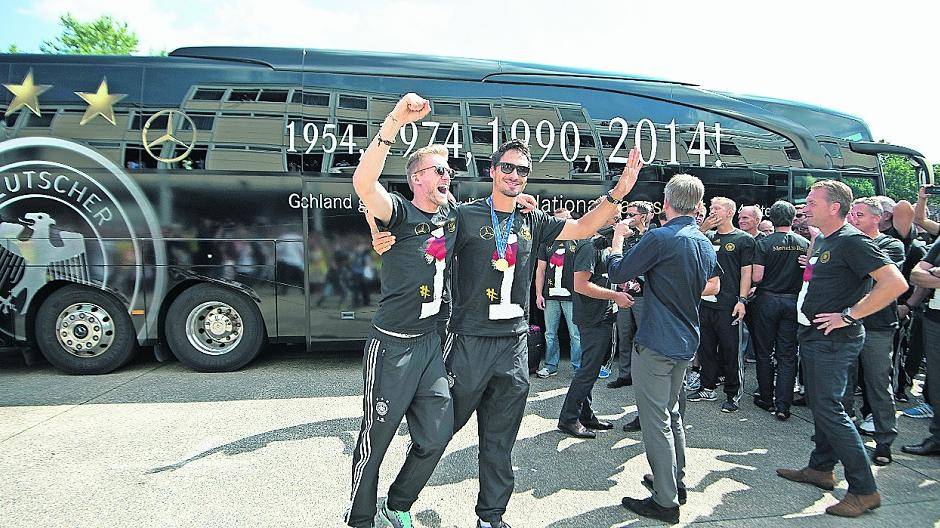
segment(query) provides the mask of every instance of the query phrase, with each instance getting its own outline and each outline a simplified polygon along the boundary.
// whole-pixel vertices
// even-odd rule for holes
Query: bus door
[[[367,335],[379,299],[377,256],[372,250],[369,230],[363,215],[359,210],[359,202],[349,177],[322,173],[311,175],[304,174],[303,191],[298,201],[306,216],[307,270],[307,306],[306,315],[309,326],[308,341],[358,340]]]

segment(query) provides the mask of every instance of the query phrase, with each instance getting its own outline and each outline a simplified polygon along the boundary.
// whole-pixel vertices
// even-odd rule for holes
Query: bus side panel
[[[8,82],[23,85],[30,75],[37,88],[36,107],[31,104],[18,109],[5,119],[3,137],[8,139],[0,144],[0,172],[4,181],[0,196],[0,238],[5,240],[0,258],[11,270],[19,270],[15,277],[7,273],[0,294],[10,306],[0,314],[4,326],[18,339],[26,339],[25,315],[37,309],[42,297],[35,297],[52,281],[70,282],[107,290],[126,305],[140,340],[146,340],[154,323],[146,300],[166,286],[162,276],[145,270],[150,258],[163,258],[160,226],[152,205],[124,165],[124,145],[134,134],[130,125],[139,108],[142,68],[115,59],[98,65],[92,57],[42,58],[33,63],[15,62],[9,69]],[[103,94],[111,95],[106,105],[93,105],[75,93],[91,98]]]

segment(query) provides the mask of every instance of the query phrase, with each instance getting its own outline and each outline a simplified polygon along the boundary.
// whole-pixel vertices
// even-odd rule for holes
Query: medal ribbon
[[[498,219],[492,201],[492,197],[487,198],[487,202],[490,207],[491,215],[491,220],[494,232],[494,238],[496,243],[497,255],[505,260],[509,236],[511,233],[515,215],[515,209],[510,215],[508,219],[505,232],[501,232]]]

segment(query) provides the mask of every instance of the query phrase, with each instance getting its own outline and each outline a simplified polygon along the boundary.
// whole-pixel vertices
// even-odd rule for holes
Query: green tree
[[[8,48],[6,52],[12,54],[19,53],[20,51],[17,45],[15,44],[11,44]]]
[[[887,195],[896,200],[907,200],[913,203],[917,200],[919,185],[916,171],[908,157],[894,154],[891,154],[882,156],[882,170],[884,175]]]
[[[852,191],[854,198],[875,196],[875,189],[873,181],[868,178],[860,178],[846,177],[842,179],[844,183],[849,186]]]
[[[127,55],[136,52],[139,40],[135,33],[129,30],[126,23],[119,22],[108,16],[102,16],[92,22],[84,23],[77,20],[69,12],[60,17],[60,22],[63,27],[62,34],[53,40],[43,42],[40,46],[41,52],[49,54],[79,54],[102,55]]]

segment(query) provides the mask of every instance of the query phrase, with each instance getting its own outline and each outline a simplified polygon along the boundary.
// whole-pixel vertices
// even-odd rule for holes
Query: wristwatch
[[[851,306],[841,312],[841,317],[844,322],[852,326],[861,324],[861,321],[851,316]]]
[[[745,305],[749,304],[747,303],[749,302],[747,297],[742,296],[738,296],[737,299],[737,301]]]
[[[618,199],[614,198],[612,194],[612,190],[609,190],[605,195],[607,201],[615,205],[620,205],[623,201],[623,199]]]

